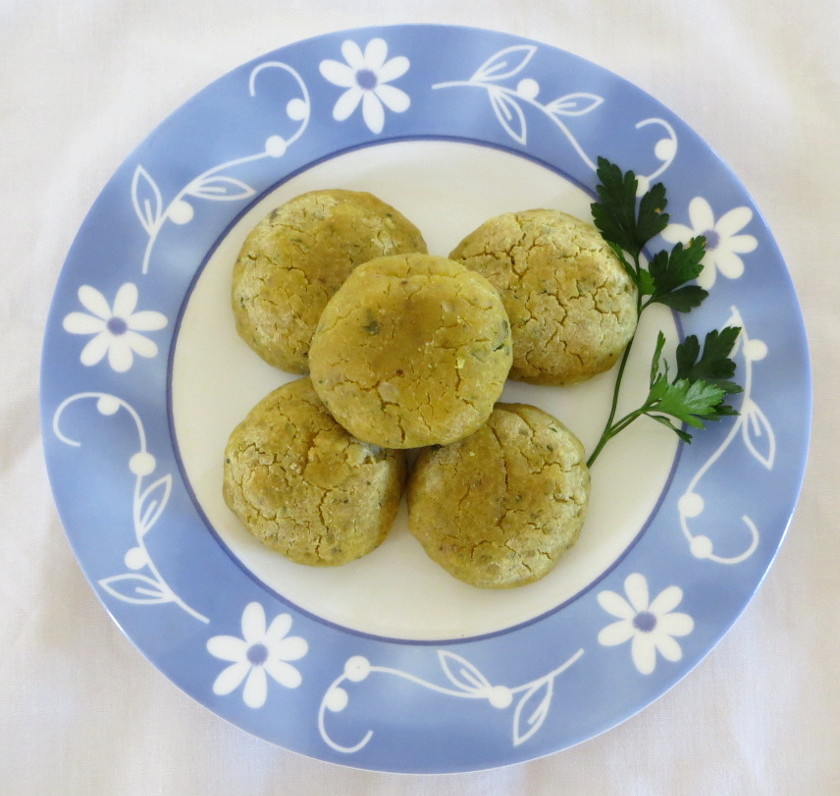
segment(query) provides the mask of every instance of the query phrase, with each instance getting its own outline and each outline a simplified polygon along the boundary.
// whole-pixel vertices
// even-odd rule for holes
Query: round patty
[[[637,321],[637,300],[635,286],[619,259],[594,227],[572,216],[555,210],[538,209],[515,213],[507,213],[489,220],[467,236],[449,256],[485,276],[501,293],[512,327],[514,355],[510,378],[538,384],[568,385],[585,380],[612,367],[633,335]]]
[[[504,386],[512,359],[510,328],[500,295],[485,278],[446,258],[420,254],[379,257],[357,268],[327,304],[312,340],[310,355],[311,375],[315,389],[333,416],[357,438],[389,448],[409,448],[453,442],[475,431],[489,415]]]
[[[408,486],[409,528],[431,558],[458,579],[483,588],[507,588],[526,584],[545,576],[580,535],[588,503],[590,479],[582,444],[566,427],[548,413],[529,405],[498,403],[485,426],[456,444],[423,450],[415,463]]]
[[[289,372],[304,373],[308,372],[308,353],[311,337],[324,306],[356,266],[378,256],[407,252],[426,252],[426,245],[418,229],[394,208],[369,193],[340,190],[322,190],[302,194],[274,210],[259,223],[246,238],[235,265],[233,274],[232,301],[237,331],[250,347],[270,364]]]
[[[383,541],[398,509],[405,475],[404,452],[385,450],[355,439],[328,414],[307,378],[286,384],[263,398],[231,433],[225,452],[223,494],[226,504],[257,539],[296,562],[316,566],[341,565],[369,553]]]

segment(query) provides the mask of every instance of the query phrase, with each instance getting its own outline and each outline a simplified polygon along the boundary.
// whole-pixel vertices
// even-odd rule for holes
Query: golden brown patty
[[[303,194],[278,207],[263,219],[246,238],[234,268],[232,302],[238,333],[266,362],[290,372],[304,373],[308,371],[308,351],[311,337],[321,312],[329,299],[357,265],[378,256],[407,252],[426,252],[426,245],[418,229],[395,209],[369,193],[340,190],[322,190]]]
[[[509,324],[499,294],[485,278],[446,258],[418,254],[378,258],[358,267],[327,304],[312,340],[310,352],[311,377],[316,391],[335,418],[357,438],[389,448],[408,448],[453,442],[473,432],[486,420],[502,390],[512,361]]]
[[[582,381],[608,369],[617,361],[635,330],[637,321],[636,288],[622,264],[595,228],[573,216],[554,210],[538,209],[515,213],[507,213],[489,220],[467,236],[450,254],[451,258],[484,275],[501,293],[512,327],[514,355],[510,378],[535,383],[564,385]]]
[[[408,487],[409,528],[431,558],[458,579],[479,587],[502,588],[524,585],[545,576],[579,536],[588,503],[590,479],[581,442],[550,414],[529,405],[498,403],[487,423],[472,435],[452,445],[422,450],[412,471]]]
[[[296,562],[315,566],[340,565],[369,553],[384,540],[398,508],[405,474],[404,452],[383,450],[353,438],[328,414],[315,393],[309,379],[301,379],[282,386],[261,400],[231,434],[225,453],[223,497],[228,506],[257,539]]]

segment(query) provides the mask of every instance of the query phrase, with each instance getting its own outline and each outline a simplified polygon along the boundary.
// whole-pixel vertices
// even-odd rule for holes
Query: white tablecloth
[[[834,626],[840,598],[836,447],[840,426],[831,398],[840,390],[836,321],[839,297],[837,212],[840,207],[840,13],[835,0],[697,0],[689,4],[654,0],[616,3],[569,0],[414,0],[410,3],[236,0],[141,0],[5,0],[0,7],[0,246],[4,254],[0,274],[0,454],[0,791],[9,794],[513,794],[840,794],[840,635]],[[815,397],[812,448],[802,497],[779,557],[752,603],[720,645],[684,681],[636,717],[579,747],[523,765],[482,773],[439,777],[383,775],[343,768],[286,752],[232,727],[187,697],[153,668],[113,624],[80,573],[57,517],[43,465],[38,414],[38,371],[41,340],[52,290],[75,233],[98,192],[119,164],[161,119],[208,83],[247,60],[294,40],[341,28],[408,21],[466,24],[508,31],[568,49],[627,78],[662,101],[701,134],[745,183],[765,216],[786,259],[806,315],[813,360]]]

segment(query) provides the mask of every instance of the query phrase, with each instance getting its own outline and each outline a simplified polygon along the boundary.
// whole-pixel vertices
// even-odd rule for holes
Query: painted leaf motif
[[[145,575],[137,573],[127,573],[106,578],[99,581],[99,585],[113,596],[125,602],[136,604],[160,604],[174,601],[170,591],[157,581]]]
[[[742,432],[745,444],[752,455],[768,470],[772,469],[774,463],[776,447],[775,434],[766,416],[757,404],[749,399],[742,408],[743,421]]]
[[[141,493],[137,501],[135,512],[135,524],[140,537],[144,536],[156,523],[168,502],[171,493],[172,479],[171,475],[167,474],[150,485]]]
[[[162,199],[160,191],[156,183],[142,165],[138,165],[132,178],[131,189],[132,202],[137,216],[147,233],[151,235],[160,222],[162,211]]]
[[[476,667],[461,656],[444,650],[439,650],[438,655],[441,666],[448,679],[460,690],[470,693],[489,691],[492,687],[490,683]]]
[[[524,113],[519,105],[510,95],[498,88],[491,88],[488,92],[495,115],[504,129],[514,140],[523,145],[526,143],[527,128]]]
[[[483,63],[470,78],[470,82],[500,81],[515,75],[523,69],[531,59],[536,51],[536,47],[532,45],[519,45],[506,48],[496,53]]]
[[[229,176],[218,175],[206,178],[196,185],[190,187],[186,192],[195,197],[212,200],[224,200],[228,201],[244,199],[254,195],[255,191],[245,183],[240,180]]]
[[[523,695],[516,707],[513,719],[513,738],[514,746],[518,746],[525,742],[538,731],[546,719],[553,695],[553,676],[536,681]]]
[[[590,112],[596,108],[604,101],[603,97],[585,92],[576,92],[565,95],[554,100],[545,106],[545,110],[553,116],[580,116]]]

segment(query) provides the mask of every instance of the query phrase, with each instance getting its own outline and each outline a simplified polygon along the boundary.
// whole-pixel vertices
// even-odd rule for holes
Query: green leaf
[[[677,375],[670,381],[668,363],[661,359],[666,337],[659,333],[651,364],[649,395],[643,407],[644,414],[672,428],[683,439],[687,439],[669,418],[673,418],[696,428],[704,428],[704,420],[714,420],[737,414],[736,410],[725,403],[725,396],[742,388],[727,379],[734,374],[735,364],[729,357],[740,330],[736,327],[728,327],[721,331],[708,332],[702,353],[697,336],[691,335],[676,348]]]
[[[595,187],[600,201],[591,205],[591,209],[596,226],[606,240],[637,257],[641,250],[636,240],[636,195],[638,183],[632,171],[622,173],[620,168],[603,157],[599,157],[597,172],[600,183]]]
[[[664,370],[660,368],[661,355],[666,341],[666,337],[662,331],[658,331],[657,341],[652,359],[651,366],[649,383],[652,388],[660,374],[667,378],[667,364],[664,365]]]
[[[596,226],[607,241],[630,254],[637,261],[645,244],[667,226],[669,216],[664,211],[667,204],[665,186],[658,183],[645,193],[637,203],[638,181],[633,171],[622,172],[620,168],[605,158],[599,156],[597,174],[600,181],[596,188],[599,200],[591,205],[592,215]]]
[[[669,216],[664,211],[667,205],[666,190],[662,183],[656,183],[640,198],[637,227],[637,238],[646,242],[662,232],[669,222]]]
[[[708,295],[708,292],[696,285],[692,285],[679,288],[666,295],[651,300],[665,305],[678,312],[686,313],[698,306],[702,303]]]
[[[690,444],[692,437],[690,433],[677,426],[667,417],[663,415],[649,414],[647,416],[672,430],[683,441]]]
[[[644,296],[647,295],[653,295],[655,291],[655,285],[651,274],[646,270],[641,270],[638,275],[638,283],[637,285],[640,295]]]
[[[651,391],[649,399],[653,404],[645,414],[649,414],[653,411],[668,415],[697,428],[704,428],[703,419],[718,419],[718,407],[727,393],[719,386],[702,380],[690,381],[686,379],[678,379],[671,383],[662,375],[655,383]]]
[[[730,405],[722,402],[716,407],[714,415],[710,415],[709,419],[717,420],[723,417],[739,415],[739,411]]]
[[[689,378],[690,372],[697,360],[700,354],[700,344],[697,335],[689,335],[677,346],[676,355],[677,372],[678,377]]]
[[[653,285],[650,302],[662,303],[680,312],[687,312],[700,304],[709,294],[697,285],[685,286],[687,282],[693,280],[701,273],[703,266],[701,261],[705,253],[705,239],[700,236],[690,240],[687,246],[677,243],[670,253],[664,250],[657,253],[652,259],[648,267]]]
[[[719,331],[714,329],[706,335],[702,351],[697,337],[693,335],[689,336],[677,347],[676,356],[677,370],[676,379],[704,380],[721,388],[727,394],[741,392],[742,388],[731,380],[735,373],[736,363],[729,357],[741,331],[741,327],[727,327]]]

